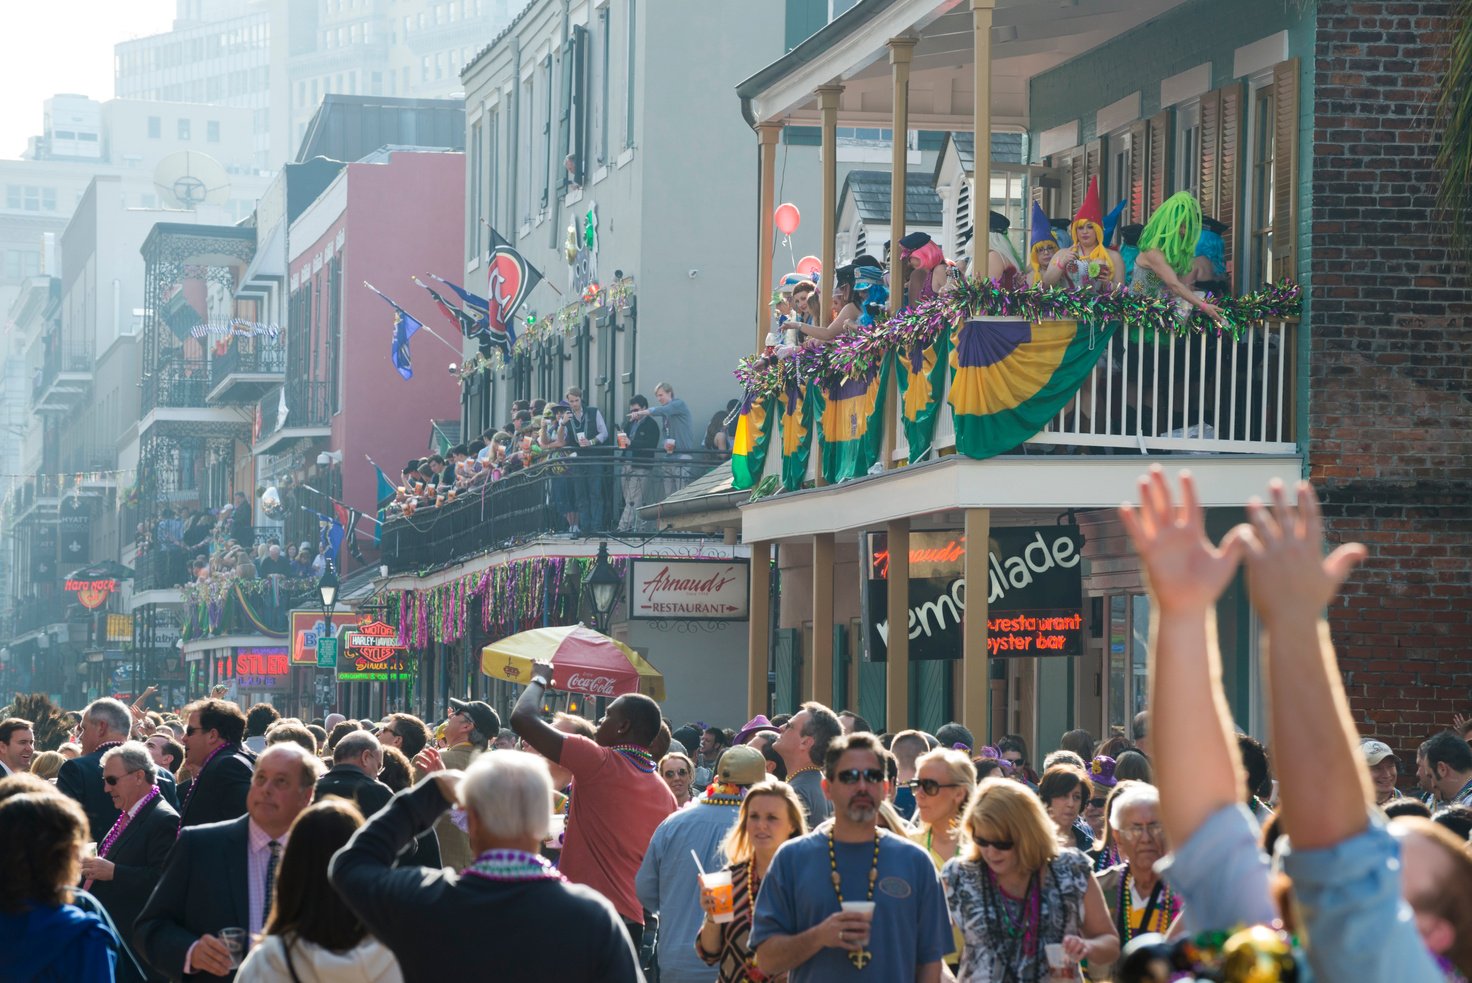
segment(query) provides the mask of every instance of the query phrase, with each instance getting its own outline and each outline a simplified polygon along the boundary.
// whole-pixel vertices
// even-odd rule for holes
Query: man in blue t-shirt
[[[871,733],[855,733],[834,738],[826,751],[823,790],[833,805],[833,820],[806,836],[789,841],[776,852],[758,897],[749,939],[759,968],[770,977],[790,971],[790,983],[819,983],[859,979],[939,983],[942,958],[954,950],[946,903],[936,869],[924,849],[875,826],[886,777],[880,744]],[[873,902],[872,913],[840,910],[840,902]]]

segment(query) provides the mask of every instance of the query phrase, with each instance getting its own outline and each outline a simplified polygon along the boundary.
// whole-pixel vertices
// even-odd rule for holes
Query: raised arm
[[[799,324],[802,333],[812,338],[825,342],[830,341],[851,331],[861,313],[852,303],[844,305],[834,317],[831,323],[826,327],[814,324]]]
[[[536,661],[533,665],[531,680],[513,708],[510,719],[511,728],[539,753],[551,762],[560,763],[565,735],[546,722],[541,716],[545,689],[553,680],[553,667],[550,662]]]
[[[1368,824],[1372,790],[1358,750],[1358,738],[1336,663],[1324,609],[1367,551],[1361,544],[1345,544],[1324,558],[1322,523],[1317,497],[1306,481],[1298,485],[1296,506],[1290,505],[1280,481],[1271,486],[1272,510],[1256,500],[1248,506],[1253,531],[1245,538],[1248,549],[1248,582],[1251,599],[1262,620],[1274,759],[1278,773],[1283,827],[1297,852],[1331,847],[1364,831]]]
[[[1236,571],[1241,552],[1241,536],[1229,534],[1219,549],[1208,540],[1193,480],[1188,471],[1181,474],[1181,502],[1177,506],[1162,470],[1157,465],[1140,482],[1141,506],[1122,505],[1121,519],[1144,565],[1153,604],[1149,660],[1149,709],[1155,772],[1161,792],[1161,816],[1172,844],[1184,844],[1214,812],[1240,801],[1243,782],[1235,737],[1221,685],[1221,668],[1215,625],[1215,604]]]
[[[1219,308],[1199,296],[1179,278],[1162,253],[1153,249],[1140,252],[1136,259],[1136,266],[1142,266],[1154,272],[1169,290],[1188,303],[1204,312],[1219,324],[1225,324],[1225,319]]]

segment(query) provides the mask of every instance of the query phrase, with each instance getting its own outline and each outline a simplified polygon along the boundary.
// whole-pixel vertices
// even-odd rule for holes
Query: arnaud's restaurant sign
[[[743,620],[747,619],[749,582],[747,561],[743,559],[693,560],[666,560],[658,558],[642,558],[631,561],[630,617],[634,619],[724,620]]]
[[[1078,655],[1084,650],[1080,558],[1083,539],[1076,527],[993,528],[987,565],[989,577],[987,637],[988,655],[995,657]],[[948,532],[917,532],[910,535],[910,566],[908,624],[911,660],[960,659],[967,586],[963,573],[966,545],[964,535]],[[864,596],[869,660],[885,661],[890,628],[886,614],[889,555],[884,533],[870,535]]]

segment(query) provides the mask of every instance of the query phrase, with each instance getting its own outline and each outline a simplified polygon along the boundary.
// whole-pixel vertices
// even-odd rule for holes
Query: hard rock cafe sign
[[[92,580],[68,579],[65,583],[65,589],[76,594],[78,602],[91,611],[104,605],[107,599],[118,587],[118,581],[114,579],[96,579]]]

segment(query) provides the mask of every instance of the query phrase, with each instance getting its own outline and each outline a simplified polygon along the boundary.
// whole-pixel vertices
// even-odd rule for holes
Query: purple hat
[[[735,736],[734,744],[744,744],[747,739],[758,731],[763,730],[778,730],[764,714],[758,714],[742,727]]]
[[[1089,780],[1096,787],[1112,788],[1118,783],[1115,776],[1116,762],[1114,758],[1106,755],[1102,755],[1092,759],[1089,765]]]
[[[1033,202],[1029,226],[1029,255],[1033,255],[1037,246],[1043,242],[1051,242],[1056,249],[1058,241],[1053,232],[1050,221],[1037,202]]]

